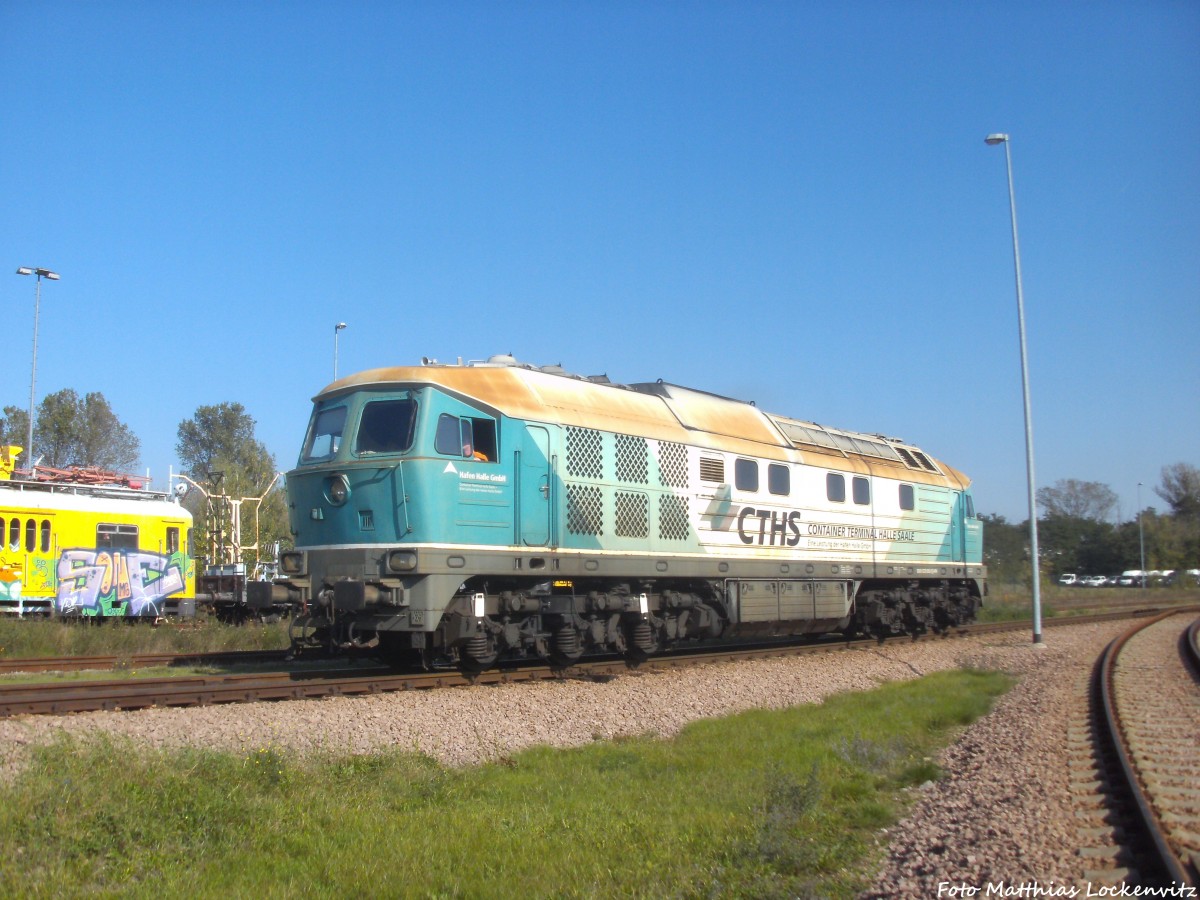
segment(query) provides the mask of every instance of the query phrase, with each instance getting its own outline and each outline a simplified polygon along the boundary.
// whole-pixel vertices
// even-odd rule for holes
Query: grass
[[[98,625],[88,621],[0,618],[0,656],[12,658],[104,655],[117,656],[151,653],[197,653],[241,650],[286,649],[289,644],[286,622],[263,625],[226,625],[204,615],[193,620],[156,626],[143,622],[126,623],[119,620],[107,620]]]
[[[1125,588],[1084,588],[1044,585],[1040,593],[1044,618],[1067,617],[1095,612],[1128,610],[1132,606],[1182,605],[1200,603],[1200,590],[1189,587],[1149,588],[1144,590]],[[980,622],[1013,621],[1032,618],[1031,592],[1028,585],[1003,588],[994,583],[978,618]]]
[[[10,784],[0,784],[0,886],[11,896],[252,897],[328,896],[431,897],[850,897],[863,887],[877,853],[878,830],[896,823],[915,786],[938,776],[932,757],[962,727],[984,713],[1011,682],[1000,674],[957,670],[783,711],[756,711],[692,724],[672,741],[643,737],[566,750],[534,749],[476,768],[449,770],[422,756],[398,750],[372,756],[293,755],[271,745],[241,755],[198,749],[168,752],[109,738],[67,739],[34,751],[31,761]]]

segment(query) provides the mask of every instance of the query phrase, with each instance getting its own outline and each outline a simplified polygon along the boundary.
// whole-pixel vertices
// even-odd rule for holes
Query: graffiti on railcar
[[[99,612],[122,614],[129,616],[156,615],[160,612],[160,604],[168,597],[184,590],[187,559],[182,553],[166,555],[146,551],[118,549],[73,549],[62,552],[57,565],[58,586],[55,605],[58,613],[70,615],[93,615]]]

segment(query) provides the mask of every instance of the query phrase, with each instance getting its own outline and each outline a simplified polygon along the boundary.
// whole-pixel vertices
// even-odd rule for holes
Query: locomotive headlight
[[[387,561],[387,566],[390,572],[400,572],[411,571],[417,567],[417,554],[411,551],[391,551],[388,556]]]
[[[344,475],[339,474],[328,477],[325,483],[325,497],[333,506],[341,506],[346,502],[350,494],[350,489],[347,481]]]
[[[290,576],[296,576],[304,574],[306,570],[305,554],[300,551],[283,552],[280,556],[280,568],[283,573]]]

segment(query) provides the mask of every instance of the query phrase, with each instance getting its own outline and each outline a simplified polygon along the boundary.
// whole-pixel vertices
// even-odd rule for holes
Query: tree
[[[73,466],[92,466],[121,471],[136,469],[140,459],[140,441],[117,417],[103,394],[98,392],[87,393],[81,400],[73,389],[65,389],[43,398],[35,425],[35,446],[45,465],[58,467]]]
[[[1095,482],[1087,482],[1073,479],[1060,480],[1050,487],[1044,487],[1037,490],[1037,502],[1047,517],[1062,516],[1102,522],[1108,519],[1117,503],[1117,495],[1106,485]]]
[[[46,396],[39,405],[35,424],[34,447],[25,449],[24,464],[28,466],[36,462],[53,467],[92,466],[119,471],[128,471],[137,468],[140,460],[140,441],[126,425],[120,421],[102,393],[92,392],[82,398],[72,389],[67,388]],[[5,406],[3,436],[6,442],[22,446],[26,443],[28,424],[27,411]]]
[[[266,496],[259,510],[259,557],[269,556],[269,548],[275,541],[290,543],[286,504],[281,483],[276,480],[277,471],[273,454],[254,436],[255,422],[240,403],[226,403],[199,407],[191,419],[180,422],[176,450],[188,477],[203,487],[210,497],[222,494],[234,500]],[[213,547],[206,531],[217,523],[205,522],[206,499],[198,492],[191,492],[184,501],[202,527],[197,529],[197,554],[214,560],[217,548]],[[253,504],[243,504],[243,525],[241,538],[248,545],[254,544]]]
[[[0,440],[5,445],[14,445],[24,447],[27,436],[28,415],[27,410],[13,406],[4,406],[0,425]]]
[[[1200,468],[1181,462],[1162,468],[1162,486],[1155,488],[1155,492],[1171,506],[1174,515],[1196,522],[1200,522]]]

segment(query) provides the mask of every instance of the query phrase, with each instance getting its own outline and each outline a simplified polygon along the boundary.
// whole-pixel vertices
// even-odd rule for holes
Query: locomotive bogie
[[[547,657],[564,665],[590,651],[641,655],[684,642],[772,635],[940,630],[970,619],[986,591],[981,539],[966,477],[902,441],[829,429],[761,412],[751,405],[664,384],[623,387],[508,364],[375,370],[339,381],[318,396],[299,464],[288,476],[289,508],[297,549],[282,556],[279,589],[307,608],[302,644],[363,644],[448,658],[468,667],[489,665],[502,655]]]

